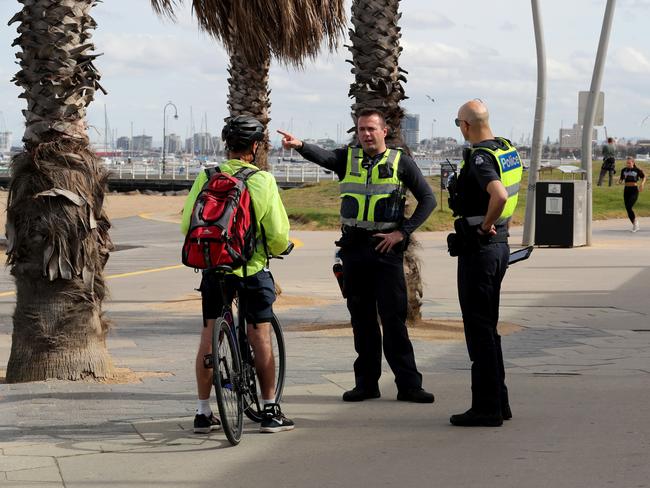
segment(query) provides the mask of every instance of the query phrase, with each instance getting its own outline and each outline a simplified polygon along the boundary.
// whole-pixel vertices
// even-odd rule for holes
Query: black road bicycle
[[[232,268],[225,266],[220,266],[211,271],[217,274],[224,305],[221,315],[215,322],[212,338],[212,356],[206,363],[206,367],[213,367],[213,382],[223,431],[231,444],[236,445],[240,442],[243,429],[243,418],[244,414],[253,422],[261,422],[263,408],[257,393],[261,391],[256,372],[254,353],[248,340],[246,324],[246,304],[245,293],[234,299],[237,315],[233,314],[233,307],[226,298],[224,282],[226,274]],[[284,385],[286,365],[285,343],[281,325],[275,314],[271,322],[271,338],[275,368],[275,404],[280,402]],[[283,255],[288,254],[293,247],[292,243]]]

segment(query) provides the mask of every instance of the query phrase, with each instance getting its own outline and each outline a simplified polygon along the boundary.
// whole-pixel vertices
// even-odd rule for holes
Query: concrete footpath
[[[106,268],[112,295],[105,307],[114,324],[108,344],[116,366],[141,374],[142,380],[125,384],[102,384],[49,381],[24,384],[0,384],[0,487],[344,487],[365,486],[502,488],[650,487],[650,298],[650,219],[641,219],[641,232],[631,234],[629,222],[621,220],[594,223],[593,247],[568,249],[536,248],[530,260],[516,264],[507,273],[501,300],[501,320],[522,326],[520,330],[502,338],[514,418],[499,428],[459,428],[449,425],[449,416],[469,408],[469,362],[463,341],[414,341],[418,366],[424,377],[424,386],[437,396],[433,406],[398,403],[392,375],[385,364],[380,399],[356,404],[342,403],[341,394],[353,385],[352,362],[355,356],[350,333],[307,330],[297,324],[323,324],[347,320],[347,312],[331,275],[334,232],[294,232],[302,244],[288,259],[271,263],[286,296],[301,298],[277,311],[285,325],[289,364],[283,409],[298,424],[294,432],[259,435],[256,424],[247,422],[241,444],[233,449],[219,430],[209,435],[194,435],[191,430],[195,404],[193,361],[200,325],[196,288],[199,278],[190,270],[179,266],[180,235],[175,224],[133,217],[114,222],[113,240],[119,245]],[[446,255],[445,233],[418,234],[425,286],[424,318],[460,319],[455,288],[455,260]],[[9,357],[14,300],[8,269],[0,272],[0,370]],[[512,243],[521,241],[521,229],[514,229]]]

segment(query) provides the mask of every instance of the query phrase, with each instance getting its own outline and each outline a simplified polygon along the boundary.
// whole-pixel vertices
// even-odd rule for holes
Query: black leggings
[[[626,186],[624,189],[624,197],[625,207],[629,218],[632,223],[634,223],[636,218],[633,209],[633,207],[636,202],[638,198],[639,192],[638,187],[634,186]]]

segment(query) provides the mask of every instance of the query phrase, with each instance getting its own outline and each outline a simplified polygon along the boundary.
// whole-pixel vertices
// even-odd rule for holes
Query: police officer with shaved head
[[[505,380],[505,375],[500,336],[497,331],[500,289],[508,264],[509,253],[508,238],[508,224],[517,204],[517,197],[522,174],[522,164],[518,153],[509,140],[494,136],[490,127],[487,106],[477,98],[460,106],[455,123],[471,146],[464,149],[459,176],[450,187],[450,206],[458,218],[454,224],[456,232],[448,237],[450,255],[458,257],[458,292],[471,368],[472,405],[465,413],[451,415],[450,422],[457,426],[498,426],[512,417]]]

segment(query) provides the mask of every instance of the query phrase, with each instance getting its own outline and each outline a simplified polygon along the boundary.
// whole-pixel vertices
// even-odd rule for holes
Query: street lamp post
[[[582,163],[581,167],[585,170],[585,176],[587,181],[586,218],[586,246],[592,246],[592,223],[593,203],[592,199],[593,195],[592,182],[592,134],[594,123],[596,109],[596,105],[601,85],[611,29],[613,21],[613,16],[615,8],[616,0],[607,0],[595,63],[591,83],[588,99],[583,121],[582,146]]]
[[[165,175],[165,164],[166,142],[166,111],[169,106],[174,107],[174,119],[178,119],[177,109],[174,103],[170,101],[164,106],[163,115],[163,139],[162,143],[163,147],[162,154],[162,174]]]
[[[536,188],[536,184],[538,179],[543,147],[542,141],[545,118],[546,94],[546,55],[541,14],[538,0],[531,0],[537,59],[537,90],[534,125],[528,179],[527,198],[522,243],[527,246],[534,243]]]

